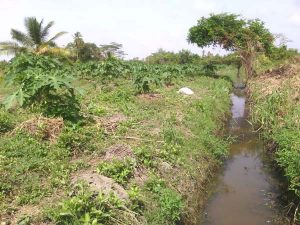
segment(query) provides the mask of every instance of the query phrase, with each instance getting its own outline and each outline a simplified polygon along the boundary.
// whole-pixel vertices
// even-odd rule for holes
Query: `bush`
[[[271,60],[283,60],[288,59],[298,54],[298,50],[296,49],[288,49],[286,45],[283,45],[279,47],[272,47],[271,50],[268,55],[269,56]]]
[[[49,116],[62,117],[68,120],[77,120],[79,117],[80,105],[78,100],[75,95],[75,89],[71,84],[73,78],[69,73],[69,71],[64,69],[59,70],[56,68],[62,68],[62,65],[54,59],[47,56],[37,56],[28,54],[30,55],[22,55],[15,58],[7,69],[6,78],[6,84],[17,86],[17,90],[5,99],[4,103],[7,109],[12,107],[16,101],[21,107],[26,107],[38,112],[40,112],[44,115]]]
[[[29,70],[34,69],[39,69],[45,72],[52,70],[62,70],[69,69],[66,65],[62,63],[56,58],[49,56],[32,54],[26,53],[28,54],[21,54],[11,60],[6,69],[6,73],[8,77],[17,76],[22,82],[22,75],[26,74],[22,72]]]
[[[216,74],[217,67],[216,64],[215,64],[212,62],[206,62],[205,64],[204,62],[203,68],[204,74],[208,76],[215,76]]]
[[[125,63],[118,59],[114,58],[111,57],[104,61],[99,62],[95,61],[91,61],[86,63],[78,63],[75,68],[77,75],[86,78],[94,78],[109,79],[116,78],[121,76],[125,76],[129,72],[129,68],[128,67]]]
[[[152,74],[144,73],[136,73],[134,76],[134,83],[135,89],[136,89],[138,93],[146,93],[150,92],[151,88],[152,85],[159,86],[161,86],[162,82],[161,78],[160,78],[157,76],[153,76]]]

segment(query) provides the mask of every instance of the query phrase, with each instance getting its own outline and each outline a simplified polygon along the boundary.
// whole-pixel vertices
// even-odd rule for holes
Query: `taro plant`
[[[80,76],[88,79],[93,78],[100,78],[104,80],[115,78],[122,76],[125,76],[130,70],[129,71],[129,66],[120,60],[112,57],[100,62],[95,61],[91,61],[86,63],[82,63],[76,64],[75,70],[78,75]]]
[[[170,72],[165,72],[163,73],[162,74],[162,79],[165,85],[169,86],[172,85],[172,81],[174,77],[174,76],[175,75]]]
[[[158,76],[152,75],[148,73],[144,73],[140,72],[142,73],[136,73],[134,77],[134,83],[135,89],[136,89],[138,93],[147,93],[151,91],[151,86],[153,85],[157,86],[161,86],[162,85],[162,81],[160,77]]]

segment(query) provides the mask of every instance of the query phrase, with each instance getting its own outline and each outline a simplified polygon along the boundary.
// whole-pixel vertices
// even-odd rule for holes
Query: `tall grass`
[[[262,83],[254,82],[251,86],[251,98],[252,102],[251,106],[252,114],[252,119],[257,125],[258,123],[263,134],[266,138],[273,141],[277,147],[275,151],[273,150],[272,155],[276,163],[282,171],[288,183],[288,188],[290,192],[294,193],[294,198],[291,203],[294,209],[297,209],[297,204],[299,208],[300,190],[300,115],[299,90],[289,78],[288,78],[279,85],[275,86],[267,94],[262,91],[267,89],[265,85],[269,82],[271,86],[271,80]],[[299,211],[297,216],[296,213],[294,220],[300,219]]]

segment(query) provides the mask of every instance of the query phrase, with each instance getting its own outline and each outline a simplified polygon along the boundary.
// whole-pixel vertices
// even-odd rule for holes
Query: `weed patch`
[[[300,106],[298,97],[299,93],[299,73],[299,68],[297,64],[290,64],[292,65],[282,66],[272,72],[263,75],[259,78],[254,79],[250,82],[251,108],[252,121],[258,126],[258,130],[261,130],[263,135],[266,139],[271,140],[276,143],[276,149],[269,153],[274,160],[273,163],[282,170],[288,184],[288,188],[294,195],[293,199],[290,200],[291,208],[290,212],[294,210],[295,212],[300,196],[300,180],[299,176],[300,172],[300,154],[299,150],[300,142],[300,122],[299,118]],[[300,216],[298,211],[298,215],[292,215],[296,221],[300,221]],[[277,76],[276,80],[273,76]]]
[[[103,162],[99,164],[97,168],[97,172],[103,175],[113,178],[116,182],[120,184],[125,185],[128,181],[133,175],[134,170],[135,166],[135,161],[131,159],[126,159],[122,161],[118,160],[114,160],[110,162]]]

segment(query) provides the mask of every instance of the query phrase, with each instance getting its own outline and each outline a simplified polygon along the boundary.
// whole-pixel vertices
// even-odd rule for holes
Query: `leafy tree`
[[[104,57],[102,57],[100,48],[95,44],[93,43],[85,43],[83,37],[80,32],[76,32],[73,36],[73,42],[68,43],[66,47],[68,49],[72,52],[73,57],[77,60],[83,61],[83,62],[87,61],[94,60],[102,59]]]
[[[196,54],[192,53],[191,51],[182,49],[182,50],[178,52],[179,63],[182,64],[187,64],[194,63],[197,59],[201,58]]]
[[[250,20],[242,19],[239,15],[223,13],[221,14],[213,14],[206,18],[202,17],[198,22],[197,25],[190,28],[188,36],[188,41],[191,43],[196,43],[199,47],[214,46],[220,46],[226,50],[238,53],[248,78],[254,75],[253,65],[258,53],[265,52],[269,52],[273,45],[274,37],[266,27],[263,22],[258,19]]]
[[[145,61],[148,63],[153,64],[178,64],[179,62],[178,56],[176,53],[172,52],[165,51],[165,50],[161,48],[156,52],[151,54],[150,56],[146,57]]]
[[[73,36],[73,43],[70,43],[70,47],[73,48],[76,56],[76,60],[79,60],[80,58],[80,54],[83,48],[84,48],[84,44],[85,44],[82,36],[80,32],[76,32]]]
[[[99,47],[94,43],[84,43],[83,47],[80,49],[79,53],[79,57],[81,61],[97,60],[102,59],[101,51]]]
[[[124,51],[122,50],[123,46],[124,45],[114,42],[109,43],[111,44],[106,44],[100,45],[100,49],[101,53],[104,58],[116,57],[122,59],[126,55]]]
[[[60,32],[50,38],[49,37],[50,28],[54,25],[54,20],[43,26],[44,20],[39,21],[34,17],[26,17],[24,20],[24,24],[27,32],[25,33],[21,31],[15,29],[11,29],[11,33],[12,39],[16,42],[7,41],[9,42],[0,42],[0,53],[17,54],[21,52],[28,52],[26,51],[40,53],[40,51],[44,52],[50,50],[45,50],[46,47],[52,47],[56,46],[54,41],[58,38],[65,34],[67,32]]]
[[[273,47],[268,55],[270,59],[275,60],[282,60],[290,58],[298,54],[298,50],[296,49],[289,49],[285,44],[277,47],[275,46]]]

